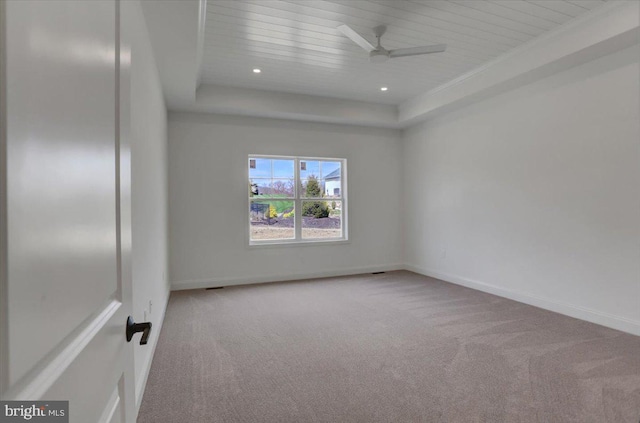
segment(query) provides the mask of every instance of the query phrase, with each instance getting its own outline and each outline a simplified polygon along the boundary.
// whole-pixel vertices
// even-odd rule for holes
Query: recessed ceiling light
[[[254,73],[258,74],[261,73],[261,69],[257,68],[255,68],[254,70],[253,68],[253,73]]]
[[[383,91],[387,91],[388,89],[388,87],[381,87],[380,90]]]

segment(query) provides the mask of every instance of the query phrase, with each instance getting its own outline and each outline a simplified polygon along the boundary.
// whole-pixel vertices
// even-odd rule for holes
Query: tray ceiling
[[[291,1],[253,0],[208,0],[202,66],[201,83],[261,89],[391,104],[396,104],[449,82],[557,27],[604,4],[605,0],[496,0],[414,1],[402,0],[313,0]],[[381,41],[387,49],[446,43],[449,49],[443,53],[394,59],[381,63],[369,63],[368,53],[339,33],[335,28],[341,24],[347,24],[371,41],[376,41],[371,29],[382,23],[389,28]],[[262,73],[254,74],[253,68],[260,68]],[[379,91],[382,86],[389,87],[386,92]]]

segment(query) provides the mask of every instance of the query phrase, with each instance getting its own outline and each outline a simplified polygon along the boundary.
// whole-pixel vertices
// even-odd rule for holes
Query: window
[[[249,219],[250,245],[285,243],[338,241],[347,239],[346,224],[346,159],[287,157],[279,157],[250,155],[248,159]]]

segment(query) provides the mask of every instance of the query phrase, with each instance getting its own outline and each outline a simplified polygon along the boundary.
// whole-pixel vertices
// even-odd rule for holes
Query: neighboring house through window
[[[338,168],[325,176],[324,181],[325,179],[325,196],[339,196],[340,194],[341,174],[341,170],[342,169]]]

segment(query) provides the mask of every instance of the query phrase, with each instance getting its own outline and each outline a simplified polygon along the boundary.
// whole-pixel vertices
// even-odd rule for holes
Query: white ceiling
[[[452,1],[438,0],[292,0],[286,1],[264,0],[208,0],[207,4],[201,75],[201,83],[350,99],[378,103],[397,104],[449,82],[516,48],[578,16],[604,5],[605,0],[456,0]],[[370,63],[366,52],[334,29],[345,22],[371,41],[375,41],[371,28],[386,23],[388,29],[382,40],[383,46],[389,49],[444,43],[449,46],[445,53],[392,59],[384,63]],[[263,69],[258,76],[251,71],[255,67]],[[390,87],[387,92],[380,92],[380,86]]]
[[[157,0],[141,2],[168,110],[172,112],[233,115],[390,128],[406,128],[439,115],[520,87],[629,47],[640,48],[640,1],[636,0],[491,0],[413,1],[303,0],[293,1],[249,0]],[[369,63],[366,52],[337,33],[335,27],[345,22],[362,32],[379,24],[388,24],[389,30],[383,44],[389,49],[444,42],[451,46],[445,54],[396,59],[382,64]],[[264,69],[260,76],[252,73],[254,66]],[[383,84],[390,88],[386,94],[378,90]]]

